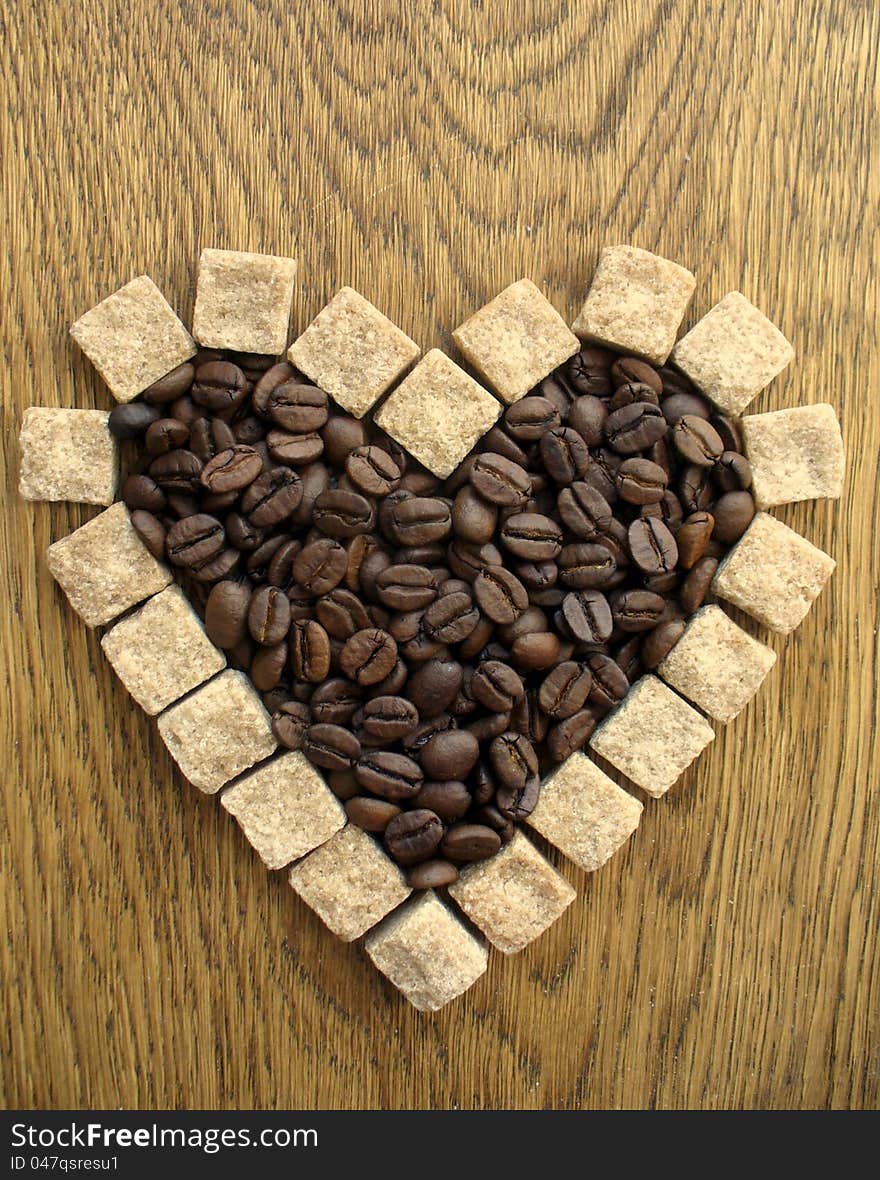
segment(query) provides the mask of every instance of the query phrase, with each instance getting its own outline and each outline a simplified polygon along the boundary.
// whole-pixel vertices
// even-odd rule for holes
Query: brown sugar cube
[[[793,356],[792,346],[773,323],[740,293],[735,291],[728,294],[707,313],[673,348],[671,360],[700,390],[725,412],[737,414],[788,365]]]
[[[527,822],[585,872],[597,871],[637,829],[643,809],[642,803],[617,785],[581,752],[575,752],[542,785],[539,802]]]
[[[622,703],[595,732],[590,742],[591,748],[649,794],[658,798],[665,794],[688,767],[714,738],[714,732],[701,715],[655,676],[647,675],[637,681]]]
[[[130,401],[152,384],[195,354],[196,344],[149,276],[143,275],[134,279],[79,318],[70,329],[71,335],[105,381],[116,400],[123,403]]]
[[[432,891],[427,891],[409,902],[379,925],[366,939],[365,948],[372,962],[419,1011],[436,1011],[466,991],[486,970],[488,957],[487,950],[442,903]]]
[[[290,258],[225,250],[204,249],[200,255],[195,305],[193,315],[193,336],[204,347],[280,356],[287,345],[296,261]]]
[[[244,776],[221,794],[221,804],[238,821],[246,837],[269,869],[280,869],[303,856],[326,841],[347,822],[344,810],[321,776],[301,753],[292,751],[283,754]]]
[[[521,832],[517,831],[512,840],[490,859],[464,868],[458,881],[449,887],[449,894],[495,947],[507,955],[518,952],[544,932],[563,912],[576,896],[574,889],[535,848]]]
[[[289,878],[292,888],[317,914],[337,937],[347,942],[357,939],[403,901],[412,892],[402,873],[372,837],[352,824],[348,825],[293,867]]]
[[[292,364],[328,394],[344,409],[360,419],[406,370],[419,355],[419,346],[372,304],[352,288],[343,286],[287,351]]]
[[[115,624],[102,638],[100,646],[125,687],[139,705],[150,715],[155,715],[225,667],[226,661],[223,655],[208,639],[200,620],[180,589],[172,585],[150,599],[138,610]]]
[[[270,719],[249,679],[241,672],[229,670],[221,673],[181,701],[167,709],[158,719],[158,731],[186,779],[206,794],[214,794],[229,781],[273,753],[277,744],[272,732]]]
[[[712,592],[741,609],[775,632],[786,635],[798,626],[836,568],[836,561],[777,519],[765,513],[758,513],[743,536],[721,563],[712,584]]]
[[[172,579],[170,571],[150,554],[130,522],[128,511],[123,503],[117,502],[68,536],[50,545],[47,555],[48,568],[65,593],[72,607],[90,628],[107,623],[131,607],[162,590]]]
[[[684,633],[657,669],[659,675],[671,686],[715,720],[724,723],[732,721],[757,692],[776,660],[774,652],[750,636],[715,605],[705,607],[692,616]]]
[[[600,343],[626,353],[642,356],[655,365],[664,365],[672,349],[678,330],[694,291],[696,280],[689,270],[671,261],[636,247],[623,245],[603,248],[585,303],[571,328],[581,339]]]
[[[118,446],[108,427],[109,413],[104,411],[33,407],[26,410],[20,434],[21,460],[19,490],[23,498],[32,501],[61,501],[105,505],[113,504],[118,480]]]
[[[752,491],[758,509],[816,498],[839,498],[841,494],[845,462],[844,450],[839,423],[834,408],[827,404],[817,404],[744,417],[741,423],[746,449],[753,475]]]
[[[435,349],[428,352],[386,401],[375,416],[375,423],[439,478],[446,478],[472,450],[478,440],[496,421],[501,411],[501,404],[440,350]]]
[[[564,320],[531,280],[523,279],[510,285],[452,332],[453,339],[465,358],[483,377],[495,392],[507,403],[514,403],[580,348],[579,341],[568,328]]]

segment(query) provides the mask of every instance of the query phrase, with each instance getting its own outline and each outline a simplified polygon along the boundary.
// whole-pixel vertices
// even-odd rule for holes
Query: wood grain
[[[878,344],[878,7],[869,0],[538,2],[319,2],[21,0],[2,9],[3,351],[3,610],[0,643],[9,686],[2,703],[2,1101],[9,1107],[407,1108],[876,1107],[880,1094],[878,907],[877,601],[880,567],[875,521],[880,420]],[[528,274],[568,317],[575,314],[603,243],[629,241],[688,264],[698,276],[694,318],[732,287],[742,289],[794,339],[797,361],[755,404],[758,410],[828,400],[840,411],[849,458],[844,500],[786,508],[778,514],[839,560],[834,581],[795,636],[770,641],[781,658],[762,694],[664,801],[650,803],[631,846],[590,879],[563,864],[580,897],[552,931],[512,961],[493,956],[488,974],[465,998],[434,1017],[419,1016],[378,976],[358,949],[336,943],[277,875],[268,876],[222,809],[186,785],[47,574],[45,548],[95,511],[18,501],[16,431],[28,404],[109,406],[109,396],[66,337],[72,319],[135,274],[147,271],[188,319],[198,250],[205,245],[294,254],[302,261],[293,321],[299,329],[342,282],[362,290],[424,347],[450,347],[450,329],[506,283]]]

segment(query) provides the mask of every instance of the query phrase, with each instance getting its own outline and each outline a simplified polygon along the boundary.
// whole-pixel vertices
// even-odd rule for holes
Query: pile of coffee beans
[[[442,484],[372,424],[345,414],[288,364],[269,357],[204,351],[109,416],[116,437],[140,440],[146,453],[122,488],[135,527],[152,553],[172,564],[204,618],[207,633],[262,694],[280,744],[303,752],[323,773],[353,823],[376,835],[418,889],[454,882],[460,865],[492,856],[538,803],[542,775],[588,741],[599,719],[621,701],[635,678],[663,661],[704,599],[722,554],[743,534],[755,511],[737,422],[718,413],[677,371],[586,346],[504,415],[454,474]]]

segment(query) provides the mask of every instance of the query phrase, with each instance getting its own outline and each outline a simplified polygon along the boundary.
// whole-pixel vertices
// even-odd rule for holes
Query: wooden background
[[[7,1106],[303,1108],[876,1107],[880,1090],[880,990],[878,986],[877,471],[880,414],[878,349],[878,9],[872,0],[722,0],[331,2],[20,0],[3,6],[0,69],[7,102],[2,132],[3,504],[1,657],[9,680],[2,708],[2,1100]],[[357,286],[425,347],[449,345],[449,330],[509,281],[530,275],[569,318],[577,311],[603,243],[632,242],[687,264],[698,276],[694,318],[731,288],[741,288],[794,339],[797,361],[754,405],[757,410],[828,400],[840,411],[849,458],[844,500],[785,508],[778,514],[839,560],[832,586],[794,637],[771,641],[781,660],[760,697],[665,800],[650,804],[630,846],[593,878],[563,866],[580,897],[551,932],[511,961],[493,955],[487,977],[438,1016],[418,1016],[353,948],[335,942],[278,875],[267,875],[228,816],[184,782],[46,572],[45,548],[95,511],[18,501],[16,431],[28,404],[108,407],[111,399],[66,336],[71,320],[134,275],[147,271],[188,320],[198,251],[205,245],[292,254],[302,261],[292,324],[298,331],[342,282]]]

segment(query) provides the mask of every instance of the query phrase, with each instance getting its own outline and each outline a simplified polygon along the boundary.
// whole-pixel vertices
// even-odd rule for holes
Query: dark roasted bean
[[[641,658],[643,666],[649,670],[656,668],[667,656],[681,637],[686,627],[685,621],[680,619],[674,619],[656,626],[646,637],[641,650]]]
[[[475,862],[487,859],[494,855],[501,846],[501,839],[498,833],[486,825],[467,823],[458,823],[452,825],[443,837],[440,847],[441,854],[453,862]]]
[[[662,617],[665,607],[665,600],[658,594],[647,590],[629,589],[616,592],[611,597],[611,610],[614,622],[619,630],[627,633],[638,632],[652,629]]]
[[[586,443],[579,433],[570,426],[560,426],[546,432],[541,438],[540,451],[542,461],[547,472],[557,484],[568,485],[583,477],[590,463],[589,451]]]
[[[139,437],[145,433],[151,425],[159,419],[160,413],[158,409],[141,401],[135,401],[128,403],[118,404],[110,411],[108,419],[108,428],[113,436],[121,441],[132,440]]]
[[[626,460],[620,465],[616,474],[618,491],[621,499],[631,504],[640,505],[656,503],[662,500],[668,481],[667,475],[662,467],[644,458],[634,457]]]
[[[471,484],[481,497],[490,503],[505,507],[519,507],[527,498],[531,489],[529,477],[522,467],[501,455],[488,452],[477,456],[473,465],[470,478]]]
[[[248,611],[248,629],[255,642],[264,646],[274,646],[286,638],[290,625],[290,602],[285,593],[276,587],[265,585],[255,590],[250,600]]]
[[[195,368],[191,363],[185,362],[155,382],[144,391],[142,395],[144,402],[154,406],[167,404],[175,401],[190,389],[195,375]]]
[[[555,720],[561,720],[571,716],[583,707],[592,686],[592,675],[587,666],[571,661],[566,661],[556,666],[543,681],[538,692],[538,702],[541,709]]]
[[[613,625],[611,612],[608,601],[598,590],[579,590],[568,593],[563,600],[561,611],[571,635],[580,642],[593,643],[601,643],[609,638]]]
[[[191,390],[191,397],[196,404],[204,407],[212,413],[220,413],[234,409],[241,404],[248,391],[248,381],[239,367],[227,361],[217,360],[200,365],[196,370]]]
[[[418,792],[423,782],[423,773],[418,763],[408,756],[388,751],[370,751],[360,757],[355,768],[355,775],[360,785],[379,797],[396,801],[410,798]]]
[[[364,446],[352,450],[345,462],[345,470],[354,485],[367,495],[374,496],[384,496],[395,490],[400,482],[402,473],[392,457],[384,450],[375,446]]]
[[[399,611],[410,611],[425,607],[434,601],[437,595],[437,589],[431,571],[424,566],[409,564],[387,566],[376,578],[376,592],[380,602],[391,609]]]
[[[349,820],[363,830],[375,833],[384,832],[391,820],[401,814],[401,808],[388,800],[379,799],[369,796],[356,796],[347,800],[344,805],[344,809]]]
[[[356,736],[348,730],[338,725],[319,723],[308,726],[303,741],[303,751],[313,763],[329,770],[344,770],[356,766],[361,756],[361,746]]]
[[[225,545],[225,534],[222,524],[215,518],[206,514],[196,514],[177,521],[169,530],[166,537],[166,551],[168,558],[173,564],[184,567],[196,567],[218,555]]]
[[[367,628],[357,632],[346,641],[339,656],[339,666],[348,678],[363,686],[375,684],[387,677],[394,667],[397,660],[397,646],[393,638],[386,631],[376,628]]]
[[[550,727],[547,736],[547,747],[550,758],[555,762],[562,762],[575,752],[583,747],[593,733],[597,723],[596,714],[588,707]]]
[[[647,575],[666,573],[674,569],[678,561],[678,550],[674,536],[660,519],[653,517],[635,519],[629,526],[628,535],[629,549],[633,560],[640,570]]]
[[[698,512],[690,515],[685,519],[675,535],[679,554],[679,565],[686,570],[691,569],[701,558],[712,535],[715,523],[713,515],[707,512]]]
[[[413,890],[438,889],[452,884],[459,879],[458,869],[448,861],[436,857],[417,864],[410,868],[407,877],[408,882]]]
[[[398,864],[406,866],[429,859],[438,847],[444,835],[444,827],[439,817],[428,809],[417,809],[403,812],[392,820],[385,829],[384,840],[385,847],[389,854]]]
[[[247,516],[253,525],[260,527],[275,525],[286,519],[298,505],[303,495],[302,481],[296,472],[288,468],[277,468],[259,475],[244,491],[241,501],[242,512]]]
[[[732,491],[724,494],[713,504],[712,511],[715,521],[712,538],[722,544],[729,545],[738,540],[747,529],[755,514],[755,506],[751,493],[747,491]]]
[[[666,432],[666,421],[661,410],[658,406],[645,402],[632,402],[609,414],[604,426],[605,435],[609,445],[620,455],[630,455],[648,448],[658,441]]]
[[[131,524],[150,553],[158,560],[164,560],[165,554],[166,531],[160,520],[153,514],[143,509],[135,509],[130,516]]]
[[[494,622],[503,624],[512,622],[528,607],[528,594],[524,586],[512,573],[501,566],[489,566],[480,571],[474,582],[474,595],[483,614]]]
[[[480,619],[480,614],[468,591],[458,591],[450,594],[444,594],[428,606],[424,614],[424,629],[429,636],[444,644],[456,644],[467,638],[474,630]]]
[[[558,524],[547,516],[529,512],[527,513],[515,513],[506,519],[501,530],[501,542],[514,556],[524,560],[535,561],[550,560],[558,556],[561,548],[562,533]]]
[[[614,555],[606,545],[598,543],[579,542],[564,547],[559,557],[559,579],[566,587],[574,589],[601,589],[610,583],[617,569],[617,565]]]
[[[611,379],[616,387],[629,383],[637,382],[649,386],[658,396],[662,393],[663,387],[662,380],[658,372],[647,362],[636,357],[623,356],[614,361],[610,371]]]
[[[272,729],[274,735],[281,745],[292,750],[299,750],[302,746],[306,731],[310,723],[310,714],[309,705],[292,700],[283,704],[274,714],[272,720]]]
[[[686,463],[700,467],[711,467],[720,457],[724,449],[723,442],[715,429],[706,419],[693,415],[685,414],[677,420],[672,431],[672,440],[677,450]]]
[[[702,556],[690,571],[681,586],[679,593],[679,600],[684,611],[688,615],[694,613],[702,605],[718,567],[718,560],[712,557]]]

